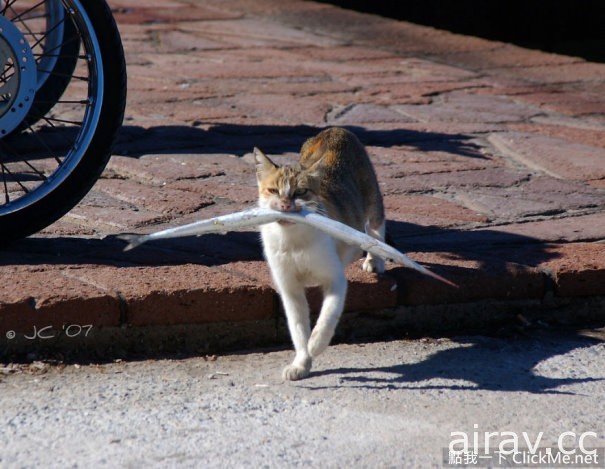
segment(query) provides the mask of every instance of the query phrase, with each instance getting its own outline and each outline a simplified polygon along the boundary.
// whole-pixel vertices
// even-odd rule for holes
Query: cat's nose
[[[282,211],[295,211],[296,207],[292,200],[280,200],[279,203],[279,209]]]

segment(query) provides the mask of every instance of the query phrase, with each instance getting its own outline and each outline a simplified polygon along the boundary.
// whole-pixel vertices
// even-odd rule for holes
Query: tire
[[[126,98],[126,68],[122,45],[118,30],[108,5],[102,0],[65,0],[60,4],[72,8],[77,13],[69,17],[72,24],[65,28],[68,34],[74,27],[78,32],[84,53],[89,53],[87,47],[97,56],[84,60],[86,54],[80,54],[83,64],[80,68],[89,72],[86,98],[70,99],[70,84],[63,79],[66,73],[81,73],[68,57],[58,61],[53,70],[57,78],[48,80],[38,91],[21,127],[22,133],[10,132],[0,140],[0,245],[32,234],[53,223],[74,207],[90,190],[104,169],[110,157],[112,143],[123,120]],[[71,117],[62,118],[62,108],[86,106],[76,111],[82,114],[81,121]],[[70,78],[76,92],[85,87],[80,78]],[[39,104],[57,98],[57,105],[48,109]],[[56,166],[49,170],[50,162]],[[60,96],[65,91],[65,100]]]

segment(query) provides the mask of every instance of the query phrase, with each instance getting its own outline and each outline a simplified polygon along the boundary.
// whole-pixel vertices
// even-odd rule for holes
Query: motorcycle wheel
[[[126,97],[126,68],[120,36],[108,5],[102,0],[10,0],[0,3],[0,69],[0,244],[34,233],[56,221],[78,203],[95,183],[109,159],[112,143],[123,119]]]

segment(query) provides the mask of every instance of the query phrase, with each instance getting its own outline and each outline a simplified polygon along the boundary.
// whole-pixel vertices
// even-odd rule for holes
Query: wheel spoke
[[[5,196],[8,197],[8,191],[5,172],[11,177],[12,182],[14,182],[20,186],[21,190],[27,194],[31,191],[21,182],[21,178],[15,176],[8,166],[3,163],[0,163],[2,166],[3,177],[5,185]],[[2,147],[6,147],[4,143],[2,143]]]
[[[1,12],[0,13],[1,15],[6,16],[6,13],[9,8],[11,8],[14,3],[16,3],[17,0],[12,0],[14,1],[7,0],[5,5]]]
[[[81,76],[65,74],[66,73],[60,73],[53,70],[48,70],[38,69],[38,72],[49,74],[60,77],[76,79],[81,81],[88,82],[90,78]]]
[[[74,57],[65,55],[48,53],[49,52],[44,52],[42,53],[36,53],[32,54],[38,59],[39,57],[40,59],[44,57],[60,59],[70,59]],[[88,58],[84,55],[78,55],[77,58],[79,60],[84,60]],[[61,45],[55,47],[54,49],[55,49],[59,48],[65,44],[66,43],[62,43]]]
[[[55,51],[55,50],[63,48],[66,45],[72,44],[75,41],[79,41],[79,37],[75,36],[77,37],[72,37],[63,41],[59,44],[50,49],[46,50],[41,54],[39,55],[44,56],[51,56],[50,53]],[[86,59],[86,56],[78,55],[77,58],[80,59]]]
[[[32,127],[27,121],[26,123],[27,127],[31,134],[44,148],[49,155],[51,155],[61,166],[62,162],[58,155],[56,155],[57,151],[50,148],[50,147],[39,135]],[[68,145],[67,148],[74,142],[67,142]]]
[[[60,26],[65,22],[65,18],[62,19],[62,20],[58,22],[52,27],[43,34],[41,38],[37,39],[35,43],[29,46],[33,49],[38,45],[47,37]]]
[[[81,121],[76,121],[65,119],[56,118],[45,116],[41,117],[41,118],[51,125],[51,120],[54,124],[54,122],[71,124],[76,126],[80,126],[84,123]]]
[[[46,180],[47,176],[37,168],[29,161],[34,159],[30,156],[28,157],[27,153],[33,154],[37,152],[45,154],[43,159],[53,158],[58,165],[60,165],[64,162],[59,158],[59,152],[50,148],[50,147],[37,133],[30,130],[26,135],[34,139],[40,144],[39,148],[30,146],[30,148],[22,151],[17,150],[13,145],[6,141],[2,141],[2,145],[7,151],[7,153],[14,156],[5,159],[3,164],[20,162],[23,163],[29,167],[43,179]]]
[[[48,103],[50,102],[58,104],[73,104],[88,105],[92,102],[88,99],[72,100],[65,100],[51,101],[40,99],[42,100],[37,100],[38,103]]]
[[[46,13],[40,13],[42,14],[30,15],[24,20],[31,20],[43,18],[47,18],[49,15]]]
[[[69,149],[75,143],[74,140],[69,140],[65,137],[64,132],[59,131],[62,129],[66,129],[68,127],[59,127],[54,123],[58,119],[54,119],[44,116],[40,119],[44,121],[53,129],[56,130],[55,135],[58,135],[63,141],[65,148]],[[35,130],[33,133],[36,134]]]
[[[14,17],[10,19],[14,22],[19,21],[22,16],[32,11],[41,6],[45,3],[46,0],[41,0],[40,2],[18,14]],[[12,7],[13,4],[16,3],[16,0],[11,3],[11,10],[13,10]]]
[[[17,20],[27,31],[28,32],[23,34],[25,35],[30,35],[35,39],[33,40],[37,40],[37,34],[33,32],[27,23],[21,18],[19,16],[15,10],[11,7],[11,11],[17,15],[17,16],[13,17],[12,21],[14,24]],[[33,46],[30,47],[33,49]],[[31,18],[26,18],[29,19]]]

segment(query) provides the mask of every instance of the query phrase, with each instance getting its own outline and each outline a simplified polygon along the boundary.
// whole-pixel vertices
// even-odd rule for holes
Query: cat
[[[263,225],[260,229],[264,252],[276,288],[281,298],[296,356],[292,363],[284,368],[282,376],[286,380],[299,380],[309,375],[313,359],[328,347],[344,307],[347,289],[346,266],[362,255],[359,249],[335,240],[328,235],[307,225],[281,221]],[[304,143],[301,150],[300,161],[297,166],[277,165],[260,150],[254,147],[259,194],[258,205],[282,211],[298,211],[304,208],[332,218],[383,241],[385,234],[385,223],[383,203],[374,169],[364,147],[354,134],[343,128],[328,128]],[[311,333],[308,303],[305,294],[305,287],[320,286],[323,292],[323,302],[317,322]],[[380,273],[384,272],[384,261],[368,253],[363,264],[364,271]]]

